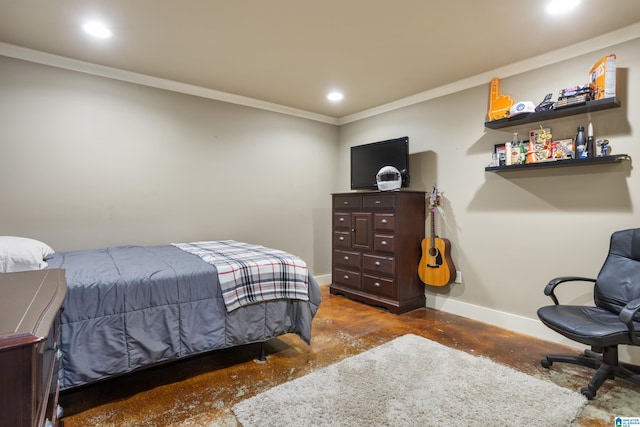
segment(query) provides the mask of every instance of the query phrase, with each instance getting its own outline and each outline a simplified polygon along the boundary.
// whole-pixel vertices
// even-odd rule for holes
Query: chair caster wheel
[[[596,393],[592,391],[587,387],[585,387],[581,389],[581,394],[585,396],[588,400],[592,400],[595,398],[596,394]]]
[[[553,362],[545,358],[540,361],[541,365],[545,368],[550,368],[552,366]]]

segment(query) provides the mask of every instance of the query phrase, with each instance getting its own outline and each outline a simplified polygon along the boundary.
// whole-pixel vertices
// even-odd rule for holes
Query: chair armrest
[[[555,305],[560,305],[554,291],[557,286],[562,283],[574,281],[578,281],[595,283],[597,279],[577,276],[563,276],[561,277],[557,277],[551,280],[546,286],[544,290],[544,294],[551,297]]]
[[[640,337],[638,337],[635,330],[634,323],[633,319],[635,315],[640,309],[640,298],[631,301],[625,305],[619,314],[619,318],[622,322],[626,324],[629,330],[632,342],[636,345],[640,345]]]

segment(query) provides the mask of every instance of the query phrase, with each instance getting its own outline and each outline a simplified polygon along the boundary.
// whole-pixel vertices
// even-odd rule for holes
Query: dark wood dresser
[[[425,289],[418,276],[418,266],[421,256],[421,242],[424,237],[426,211],[425,193],[415,191],[375,192],[342,193],[333,195],[333,241],[331,293],[343,295],[366,303],[383,307],[397,314],[420,308],[425,306]]]
[[[58,373],[60,360],[59,341],[59,324],[61,308],[66,291],[65,270],[51,269],[16,273],[0,273],[0,426],[20,427],[25,426],[54,426],[58,424],[58,394],[59,390]]]

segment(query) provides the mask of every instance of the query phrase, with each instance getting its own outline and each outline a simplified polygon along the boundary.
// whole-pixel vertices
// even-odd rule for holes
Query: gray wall
[[[159,244],[198,240],[233,239],[276,247],[302,256],[315,274],[328,274],[330,267],[330,194],[334,184],[328,170],[337,160],[337,127],[314,121],[64,70],[0,56],[0,199],[0,235],[20,235],[43,240],[58,250],[72,250],[126,244]]]
[[[529,130],[537,128],[538,124],[525,125],[515,129],[493,130],[484,128],[488,108],[489,84],[483,85],[341,126],[340,141],[339,190],[348,190],[348,151],[350,146],[396,136],[409,135],[412,154],[412,189],[429,191],[434,182],[444,194],[443,214],[436,217],[437,233],[451,241],[453,262],[463,274],[463,283],[441,288],[427,287],[427,305],[436,307],[535,335],[543,334],[545,329],[534,324],[537,308],[552,301],[541,292],[550,278],[563,275],[596,276],[607,252],[609,235],[615,230],[640,226],[640,180],[630,160],[616,165],[588,166],[495,174],[483,171],[490,162],[494,144],[510,141],[512,131],[527,135]],[[610,139],[614,153],[628,153],[636,162],[640,157],[640,55],[640,39],[631,41],[501,80],[501,91],[518,101],[529,100],[539,103],[546,93],[553,92],[555,100],[559,89],[587,82],[590,67],[609,52],[617,54],[618,95],[622,104],[621,108],[548,121],[542,124],[551,128],[554,137],[573,137],[578,126],[593,123],[596,137]],[[564,302],[583,303],[592,301],[591,287],[575,284],[561,292]]]

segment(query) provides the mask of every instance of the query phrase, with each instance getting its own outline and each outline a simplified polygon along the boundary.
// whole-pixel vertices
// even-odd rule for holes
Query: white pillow
[[[33,239],[20,237],[8,236],[0,236],[0,273],[45,269],[48,265],[45,259],[51,257],[55,252],[51,247],[44,243]]]

